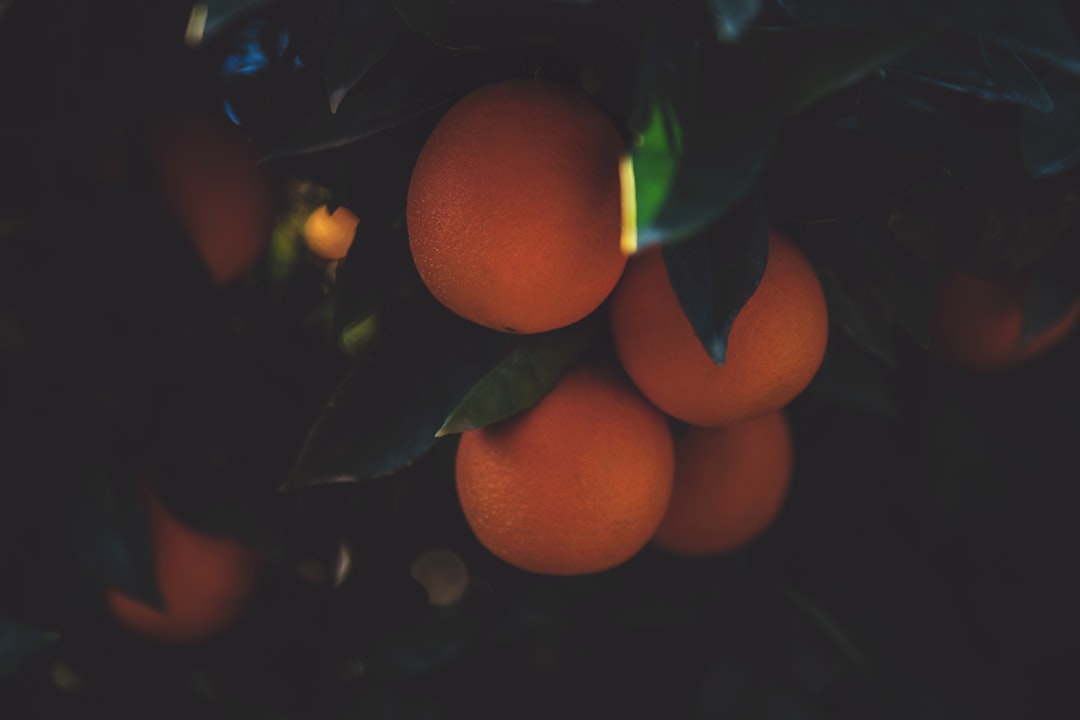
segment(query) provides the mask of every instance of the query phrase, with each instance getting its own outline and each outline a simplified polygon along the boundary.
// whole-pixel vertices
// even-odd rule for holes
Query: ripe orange
[[[1065,315],[1024,344],[1021,339],[1028,280],[1022,275],[992,280],[957,272],[946,274],[936,287],[932,299],[930,349],[939,358],[958,367],[980,371],[995,371],[1017,366],[1046,352],[1063,340],[1074,328],[1080,318],[1080,297],[1076,300]]]
[[[692,427],[676,441],[676,470],[673,494],[668,510],[653,540],[655,545],[675,554],[700,555],[725,553],[744,545],[762,533],[777,516],[787,492],[792,471],[792,444],[789,426],[784,411],[779,410],[742,422],[719,428]]]
[[[673,440],[665,418],[611,371],[598,368],[569,369],[555,386],[537,405],[503,422],[462,434],[456,456],[456,481],[459,500],[467,520],[479,541],[502,560],[530,572],[560,575],[588,574],[614,567],[637,553],[652,537],[668,505],[674,472]]]
[[[738,314],[730,330],[726,363],[718,367],[710,358],[685,315],[671,285],[659,247],[646,250],[632,260],[610,302],[610,315],[614,344],[624,368],[642,393],[667,414],[697,426],[720,426],[783,408],[807,387],[822,363],[828,336],[828,314],[822,287],[811,264],[797,247],[774,233],[770,233],[768,264],[758,288]]]
[[[334,261],[343,259],[351,246],[360,219],[348,208],[340,205],[331,215],[326,205],[322,205],[312,212],[304,223],[302,235],[307,246],[313,254],[325,260]]]
[[[241,131],[224,119],[194,109],[170,113],[159,117],[146,128],[145,138],[156,172],[164,205],[188,234],[215,282],[222,286],[233,283],[251,269],[267,246],[272,226],[273,192],[268,173],[260,164],[257,149]]]
[[[614,124],[582,91],[545,81],[532,79],[497,82],[472,92],[447,111],[426,142],[413,169],[407,199],[407,223],[411,252],[421,278],[435,297],[455,313],[479,324],[504,332],[535,333],[573,324],[597,308],[614,288],[627,262],[620,249],[621,217],[619,162],[624,146]]]
[[[255,588],[259,563],[254,551],[235,540],[208,536],[189,529],[170,514],[147,482],[140,487],[153,541],[157,583],[166,606],[164,612],[129,597],[116,590],[109,590],[106,598],[109,609],[120,622],[143,636],[168,643],[191,643],[206,640],[229,626],[247,606]]]

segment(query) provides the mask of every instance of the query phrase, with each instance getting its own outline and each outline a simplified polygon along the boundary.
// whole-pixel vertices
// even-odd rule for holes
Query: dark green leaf
[[[562,373],[577,357],[594,335],[596,328],[595,316],[590,317],[568,327],[549,332],[517,337],[509,353],[471,388],[437,433],[438,437],[475,429],[506,419],[536,404],[555,385]]]
[[[853,113],[841,119],[837,124],[857,131],[901,151],[912,152],[954,146],[969,132],[966,124],[935,98],[929,97],[924,84],[897,73],[887,72],[884,77],[870,78],[862,85],[859,104]]]
[[[1024,312],[1021,341],[1026,343],[1061,320],[1066,314],[1076,306],[1077,300],[1076,292],[1066,287],[1052,274],[1047,266],[1041,263],[1028,274],[1025,290]]]
[[[1044,85],[1052,101],[1053,108],[1048,114],[1025,108],[1020,113],[1020,136],[1025,169],[1031,177],[1039,178],[1056,174],[1080,164],[1080,78],[1062,73],[1055,73],[1045,80]]]
[[[857,345],[845,335],[833,333],[830,338],[828,349],[822,365],[807,390],[809,395],[839,407],[893,421],[900,420],[900,400],[889,370],[873,356]],[[830,305],[830,314],[834,311]]]
[[[926,23],[909,22],[878,30],[845,30],[793,28],[756,29],[747,33],[744,43],[771,76],[771,91],[774,106],[788,112],[800,112],[815,102],[848,86],[879,70],[881,65],[912,50],[933,37],[937,31]]]
[[[72,542],[82,566],[106,587],[118,589],[133,598],[161,609],[164,602],[157,585],[153,542],[133,476],[117,464],[99,461],[94,464],[80,495],[75,494],[68,500],[68,527]]]
[[[772,581],[774,586],[813,622],[835,645],[853,666],[864,671],[869,667],[864,655],[851,640],[846,633],[825,609],[808,595],[781,578],[773,576]]]
[[[334,393],[309,435],[287,487],[386,476],[415,461],[434,446],[437,432],[465,395],[505,352],[513,336],[492,331],[455,316],[422,291],[415,293],[408,306],[389,316],[373,346],[361,357]]]
[[[869,290],[875,295],[887,314],[897,322],[924,348],[929,346],[929,324],[931,292],[937,276],[932,268],[928,267],[895,241],[889,233],[867,228],[856,235],[852,250],[852,258]]]
[[[554,42],[557,29],[565,29],[581,22],[581,13],[591,2],[553,2],[549,0],[516,0],[512,3],[498,0],[393,0],[399,15],[412,30],[436,45],[451,49],[474,49],[514,45],[526,42]]]
[[[994,43],[1023,54],[1030,54],[1070,72],[1080,72],[1080,47],[1070,21],[1057,0],[952,0],[946,3],[939,0],[885,0],[867,3],[860,0],[779,0],[791,17],[803,25],[831,28],[888,28],[903,24],[916,17],[941,27],[981,35]]]
[[[380,228],[367,225],[358,229],[347,256],[338,266],[335,273],[335,291],[333,296],[334,332],[339,334],[370,319],[383,304],[402,297],[420,286],[420,279],[416,274],[409,248],[404,221],[395,225]]]
[[[725,42],[736,42],[749,25],[754,21],[761,9],[761,0],[709,0],[709,7],[715,19],[716,28],[719,39]]]
[[[885,69],[889,72],[900,72],[929,83],[989,100],[1006,102],[1027,107],[1042,113],[1049,112],[1055,105],[1028,65],[1010,49],[988,45],[978,36],[952,34],[926,47],[917,50],[889,63]]]
[[[991,3],[984,0],[954,0],[950,2],[935,0],[918,0],[906,4],[912,13],[957,29],[980,34],[990,40],[1019,52],[1033,55],[1070,72],[1080,72],[1080,46],[1069,19],[1063,12],[1059,0],[997,0]]]
[[[494,34],[489,28],[483,26],[478,18],[470,12],[470,2],[453,3],[442,0],[393,0],[393,4],[400,17],[411,29],[434,43],[444,47],[455,49],[475,49],[483,46],[487,37]]]
[[[876,299],[861,286],[847,287],[830,267],[821,267],[819,271],[829,310],[830,321],[838,327],[857,344],[893,369],[897,367],[896,351],[892,331],[892,322],[882,310]]]
[[[0,681],[6,680],[16,673],[27,658],[44,645],[57,641],[57,634],[31,627],[5,616],[0,615]]]
[[[885,0],[874,2],[863,0],[776,0],[790,17],[801,25],[815,27],[848,28],[877,28],[884,27],[905,19],[906,15],[899,0]]]
[[[677,243],[665,245],[662,249],[671,284],[687,317],[706,350],[717,365],[725,363],[728,334],[738,313],[756,289],[764,273],[768,255],[768,222],[762,193],[754,192],[739,205],[697,237]]]
[[[1001,458],[996,457],[992,443],[980,426],[974,413],[955,391],[939,386],[932,394],[928,393],[921,425],[927,437],[932,476],[934,483],[934,496],[929,509],[934,518],[952,528],[965,528],[974,523],[988,519],[1008,505],[1006,478],[1001,471]]]
[[[386,56],[396,41],[399,25],[391,0],[353,0],[341,21],[341,25],[331,42],[326,59],[326,80],[330,111],[335,114],[347,93],[365,76],[372,66]]]
[[[1076,227],[1077,215],[1072,195],[1067,189],[1045,185],[1025,187],[1015,186],[1004,190],[993,188],[976,188],[950,182],[926,184],[898,199],[890,214],[889,228],[898,239],[923,259],[962,267],[969,272],[993,276],[1009,275],[1033,265],[1055,244],[1070,236]]]
[[[461,54],[450,56],[418,51],[414,48],[399,45],[378,67],[369,72],[363,85],[348,93],[334,113],[324,104],[305,122],[268,154],[266,160],[316,152],[344,146],[415,118],[438,107],[447,105],[466,92],[495,78],[496,69],[473,55]]]
[[[637,249],[661,242],[675,242],[693,235],[727,212],[747,195],[762,172],[776,141],[781,117],[770,107],[758,84],[761,79],[753,70],[753,64],[740,66],[735,72],[732,57],[714,53],[703,56],[698,68],[687,69],[697,74],[693,96],[685,106],[675,105],[682,131],[682,154],[666,200],[657,216],[648,224],[638,223]]]

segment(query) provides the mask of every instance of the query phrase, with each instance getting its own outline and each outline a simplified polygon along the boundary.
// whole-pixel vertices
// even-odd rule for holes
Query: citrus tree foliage
[[[263,718],[440,717],[980,718],[1069,716],[1080,635],[1071,573],[1078,539],[1067,494],[1079,473],[1080,346],[1075,338],[1034,363],[995,375],[969,374],[930,356],[932,287],[949,270],[991,277],[1029,273],[1025,338],[1061,320],[1080,288],[1080,16],[1075,3],[1040,0],[213,0],[198,2],[0,0],[0,717],[162,716]],[[537,76],[584,87],[626,139],[640,250],[660,243],[673,288],[695,332],[717,365],[726,361],[728,330],[764,273],[770,226],[790,236],[812,260],[825,288],[831,322],[829,352],[812,386],[790,406],[798,470],[779,522],[759,542],[728,556],[688,561],[648,548],[624,566],[595,576],[556,578],[523,574],[488,555],[471,536],[453,497],[454,435],[511,417],[538,402],[576,359],[611,355],[602,309],[577,325],[533,336],[502,335],[455,317],[430,298],[409,258],[404,202],[414,159],[441,114],[466,92],[499,79]],[[228,118],[256,142],[281,191],[276,230],[267,254],[241,283],[219,290],[164,207],[138,128],[158,113],[191,105]],[[233,535],[257,548],[269,566],[265,587],[240,625],[203,647],[166,649],[128,635],[104,612],[102,587],[117,587],[149,603],[161,602],[134,484],[149,469],[176,517],[203,531]],[[348,206],[361,220],[348,257],[333,266],[305,254],[297,228],[320,203]],[[467,594],[449,607],[432,606],[412,562],[427,548],[450,548],[468,570]],[[102,182],[109,148],[125,157],[124,182]]]

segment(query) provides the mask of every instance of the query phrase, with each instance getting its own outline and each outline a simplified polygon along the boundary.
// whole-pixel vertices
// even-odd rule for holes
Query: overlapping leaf
[[[764,273],[768,255],[768,222],[762,194],[755,192],[724,217],[698,236],[682,242],[665,245],[662,249],[671,284],[689,321],[711,358],[720,366],[725,362],[728,334],[739,311],[756,289]]]
[[[568,327],[544,333],[517,337],[508,353],[473,386],[449,416],[436,435],[441,436],[476,429],[508,418],[536,404],[555,385],[562,373],[578,356],[596,331],[596,316],[589,317]]]
[[[416,292],[406,307],[399,308],[383,326],[386,330],[360,358],[335,392],[311,431],[287,486],[294,487],[310,484],[386,476],[412,463],[435,445],[437,432],[475,383],[505,354],[512,337],[475,325],[452,314],[424,292]]]

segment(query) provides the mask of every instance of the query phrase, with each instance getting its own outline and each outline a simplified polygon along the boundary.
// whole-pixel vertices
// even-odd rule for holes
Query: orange
[[[558,575],[594,573],[617,566],[637,553],[652,537],[667,507],[674,474],[673,442],[666,418],[610,370],[585,367],[568,370],[553,389],[535,406],[503,422],[463,433],[457,450],[456,481],[459,500],[467,520],[479,542],[499,558],[528,572]]]
[[[996,371],[1019,365],[1046,352],[1063,340],[1072,330],[1080,319],[1080,297],[1076,300],[1068,311],[1058,320],[1025,343],[1021,340],[1028,280],[1022,274],[994,281],[958,272],[950,272],[938,283],[932,297],[930,349],[939,358],[958,367],[979,371]]]
[[[206,640],[228,627],[246,608],[255,588],[259,565],[256,553],[233,539],[210,536],[196,532],[182,524],[167,510],[147,482],[142,485],[142,497],[154,547],[157,584],[166,606],[163,612],[114,590],[108,591],[106,600],[110,611],[121,623],[144,636],[161,642],[190,643]]]
[[[213,279],[221,287],[235,282],[252,268],[267,246],[272,227],[273,193],[269,175],[260,163],[257,149],[240,130],[223,118],[193,110],[183,110],[161,116],[147,126],[145,137],[157,176],[164,205],[187,233]]]
[[[718,426],[757,416],[784,407],[807,387],[823,361],[828,335],[828,314],[822,287],[811,264],[797,247],[775,233],[770,233],[768,263],[758,288],[738,314],[730,330],[726,363],[716,366],[695,333],[673,291],[659,247],[646,250],[632,260],[609,305],[613,338],[619,358],[630,377],[646,397],[667,414],[697,426]]]
[[[302,231],[302,235],[307,246],[313,254],[325,260],[334,261],[343,259],[352,244],[359,221],[358,217],[346,207],[340,205],[331,215],[326,205],[322,205],[311,213],[305,222]]]
[[[774,411],[764,415],[721,428],[692,427],[676,441],[676,468],[673,495],[667,512],[653,540],[655,545],[675,554],[702,555],[726,553],[746,544],[761,534],[778,515],[787,492],[792,472],[792,442],[788,422],[783,411]]]
[[[619,162],[624,146],[614,124],[582,91],[543,80],[531,79],[495,83],[471,92],[448,111],[427,139],[413,170],[407,197],[407,225],[411,252],[419,274],[433,295],[452,311],[473,322],[504,332],[535,333],[573,324],[597,308],[613,290],[627,262],[620,249],[621,217]]]

